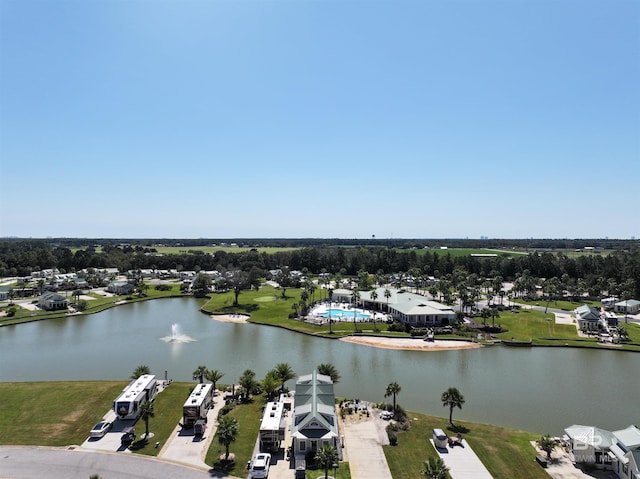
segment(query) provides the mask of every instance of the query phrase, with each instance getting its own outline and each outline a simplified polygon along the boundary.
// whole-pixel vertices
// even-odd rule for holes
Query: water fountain
[[[186,335],[181,333],[180,327],[178,323],[173,323],[171,326],[171,335],[167,336],[161,338],[162,341],[174,343],[188,343],[196,340]]]

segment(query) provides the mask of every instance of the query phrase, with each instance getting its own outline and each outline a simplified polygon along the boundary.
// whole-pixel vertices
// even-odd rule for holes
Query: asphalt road
[[[178,477],[182,479],[201,479],[222,476],[212,471],[208,472],[189,467],[174,464],[148,457],[135,454],[124,454],[61,448],[0,446],[0,479],[32,479],[38,477],[45,477],[49,479],[86,479],[95,474],[107,479],[125,478],[138,479],[173,479]]]

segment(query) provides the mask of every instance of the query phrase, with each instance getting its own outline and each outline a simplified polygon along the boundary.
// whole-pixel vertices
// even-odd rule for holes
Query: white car
[[[101,421],[94,426],[90,432],[89,436],[93,438],[100,438],[104,436],[111,428],[113,424],[109,421]]]
[[[268,476],[271,458],[271,453],[262,453],[257,454],[252,463],[251,472],[251,479],[266,479]]]

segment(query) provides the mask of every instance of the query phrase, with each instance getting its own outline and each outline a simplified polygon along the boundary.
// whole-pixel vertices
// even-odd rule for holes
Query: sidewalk
[[[435,447],[433,439],[430,439],[431,444],[443,460],[450,471],[450,476],[454,479],[490,479],[493,478],[471,448],[466,440],[463,439],[462,446],[455,446],[444,449]]]
[[[203,469],[208,470],[211,468],[204,462],[208,448],[215,435],[217,428],[217,418],[218,412],[224,405],[223,394],[217,390],[214,399],[214,407],[208,410],[207,415],[207,427],[203,436],[199,437],[194,436],[192,430],[183,430],[178,424],[167,441],[163,446],[157,458],[196,467]]]
[[[345,457],[348,461],[352,479],[392,479],[382,446],[385,442],[389,443],[385,433],[381,438],[380,427],[375,421],[381,421],[378,417],[379,411],[374,410],[368,418],[355,421],[343,421],[341,425],[344,436]],[[387,423],[383,423],[383,430]]]

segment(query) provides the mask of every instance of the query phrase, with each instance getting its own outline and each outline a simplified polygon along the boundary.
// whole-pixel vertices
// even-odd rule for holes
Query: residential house
[[[106,291],[118,295],[125,295],[132,294],[135,289],[134,285],[125,281],[111,281],[106,288]]]
[[[640,310],[640,301],[633,299],[628,299],[615,303],[614,307],[614,311],[617,313],[627,314],[632,315],[637,314]]]
[[[589,469],[593,468],[612,471],[621,479],[640,479],[640,430],[635,426],[630,426],[625,429],[612,432],[592,426],[574,425],[565,430],[576,465]]]
[[[319,449],[326,445],[330,445],[336,449],[340,457],[342,456],[338,423],[335,406],[334,385],[330,377],[318,373],[314,370],[311,374],[298,377],[295,388],[294,405],[291,433],[293,444],[292,448],[294,456],[299,460],[303,459],[309,454],[314,454]]]
[[[599,308],[586,305],[583,305],[574,310],[578,324],[578,328],[582,331],[596,331],[602,328],[603,324],[601,320],[600,310]]]
[[[50,291],[47,291],[40,295],[38,301],[40,307],[44,310],[50,311],[55,310],[67,309],[68,305],[68,300],[62,296],[54,292]]]
[[[627,429],[612,432],[615,438],[615,442],[610,449],[610,454],[612,455],[613,465],[612,469],[617,474],[620,479],[640,479],[640,430],[635,426],[629,426]]]

